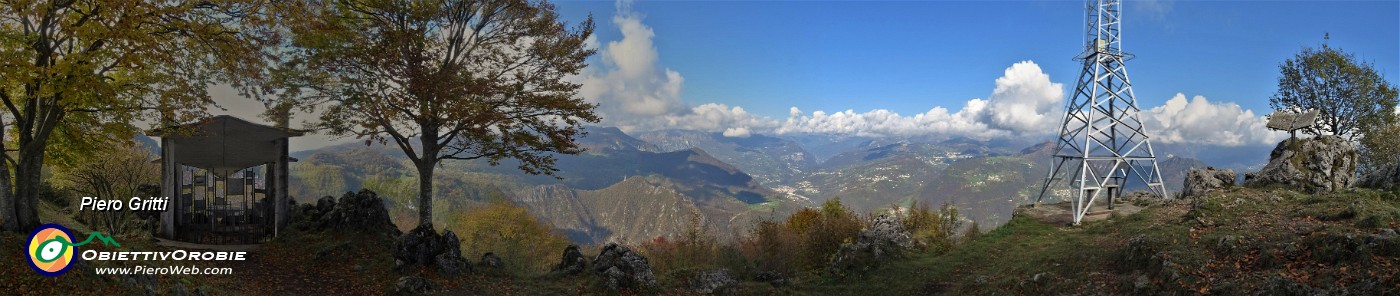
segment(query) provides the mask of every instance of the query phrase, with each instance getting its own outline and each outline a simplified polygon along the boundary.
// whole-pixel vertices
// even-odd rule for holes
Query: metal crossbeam
[[[1087,8],[1085,50],[1074,59],[1081,62],[1083,67],[1072,98],[1067,104],[1050,169],[1036,203],[1044,199],[1051,186],[1058,180],[1067,179],[1058,177],[1062,172],[1069,174],[1069,187],[1078,192],[1072,196],[1074,224],[1079,225],[1095,200],[1105,194],[1111,201],[1114,197],[1103,191],[1108,188],[1122,188],[1122,183],[1131,180],[1142,182],[1155,195],[1166,199],[1168,195],[1161,178],[1154,151],[1144,128],[1124,62],[1134,56],[1122,51],[1121,26],[1121,2],[1117,0],[1089,0]]]

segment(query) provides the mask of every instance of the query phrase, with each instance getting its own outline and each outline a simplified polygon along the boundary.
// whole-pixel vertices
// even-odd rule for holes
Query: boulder
[[[569,245],[563,252],[560,263],[554,268],[554,271],[566,275],[577,275],[586,269],[586,260],[579,249],[578,245]]]
[[[1400,164],[1392,164],[1378,168],[1361,179],[1359,186],[1369,188],[1385,190],[1400,190]]]
[[[440,235],[435,232],[431,224],[426,224],[418,227],[409,232],[402,235],[395,241],[392,253],[399,268],[418,266],[429,266],[450,274],[460,273],[469,270],[470,261],[460,256],[460,246],[455,234],[449,230]]]
[[[448,242],[435,232],[430,224],[426,224],[418,227],[402,235],[395,241],[394,248],[393,257],[406,265],[430,265],[435,257],[439,254],[446,252]]]
[[[460,245],[460,241],[458,237],[455,233],[450,230],[445,230],[442,235],[443,242],[449,247],[445,250],[445,254],[456,257],[461,257]]]
[[[455,255],[450,252],[444,252],[434,257],[434,266],[445,275],[456,275],[471,271],[471,262],[459,255]]]
[[[419,295],[424,294],[432,290],[432,285],[427,279],[417,276],[403,276],[398,279],[394,287],[394,294],[399,295]]]
[[[1352,143],[1340,137],[1332,135],[1325,135],[1307,139],[1296,138],[1282,141],[1271,153],[1269,163],[1259,172],[1246,174],[1245,184],[1251,186],[1262,186],[1274,184],[1282,185],[1309,193],[1323,193],[1344,190],[1352,187],[1357,183],[1356,172],[1357,149]]]
[[[1213,167],[1208,167],[1204,169],[1193,169],[1188,172],[1183,182],[1182,198],[1188,198],[1202,196],[1210,191],[1234,186],[1237,174],[1232,170],[1219,170]]]
[[[907,231],[899,220],[889,215],[879,215],[874,220],[871,226],[861,231],[854,242],[843,244],[834,256],[831,267],[831,271],[834,275],[843,276],[852,271],[865,272],[877,267],[882,260],[903,256],[904,252],[912,248],[914,244],[911,234]]]
[[[323,214],[331,212],[335,208],[336,202],[334,197],[330,196],[323,196],[316,201],[315,208],[318,213]],[[319,214],[313,218],[319,219],[320,215]],[[349,194],[347,191],[347,195]]]
[[[776,271],[763,271],[756,274],[753,279],[759,282],[766,282],[770,284],[775,287],[781,287],[785,286],[788,282],[788,278],[781,273]]]
[[[363,189],[357,193],[348,192],[336,202],[329,201],[328,197],[318,200],[316,207],[317,211],[324,211],[319,218],[319,223],[322,229],[334,229],[359,231],[367,233],[381,233],[398,236],[400,232],[390,219],[382,199],[374,191]]]
[[[480,261],[480,265],[485,268],[496,270],[499,270],[504,268],[503,260],[492,252],[487,252],[482,255]]]
[[[688,282],[694,293],[704,295],[729,295],[734,293],[738,283],[731,274],[728,269],[717,269],[719,270],[701,272],[692,277]]]
[[[593,270],[604,278],[604,282],[611,291],[618,291],[624,289],[645,289],[655,287],[657,280],[649,265],[647,258],[623,246],[611,242],[603,248],[598,256],[592,262]]]

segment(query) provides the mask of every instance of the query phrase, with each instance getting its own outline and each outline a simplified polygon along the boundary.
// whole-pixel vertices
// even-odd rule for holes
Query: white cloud
[[[775,133],[834,133],[870,136],[904,136],[930,134],[956,135],[983,139],[1016,135],[1043,135],[1053,133],[1047,126],[1052,126],[1058,121],[1064,98],[1063,84],[1051,82],[1048,76],[1033,61],[1023,61],[1006,68],[1003,76],[996,80],[996,86],[988,100],[973,99],[966,102],[958,112],[952,113],[945,107],[935,107],[924,113],[906,116],[884,109],[878,109],[860,113],[848,110],[831,114],[817,110],[808,116],[795,107],[790,109],[789,118]]]
[[[612,20],[622,34],[622,39],[607,42],[606,46],[601,48],[601,63],[589,68],[573,79],[582,84],[580,95],[587,100],[600,105],[599,110],[608,122],[621,125],[637,119],[687,111],[687,107],[680,97],[684,79],[680,73],[670,69],[661,69],[658,64],[659,55],[653,43],[654,31],[642,22],[644,16],[631,10],[631,2],[619,0],[616,5],[618,12]],[[591,38],[585,42],[587,47],[598,47],[599,41]]]
[[[978,115],[985,107],[986,102],[977,98],[966,103],[961,111],[954,113],[943,107],[935,107],[926,112],[909,116],[903,116],[895,112],[884,109],[878,109],[860,113],[849,110],[829,114],[823,111],[814,111],[810,115],[802,113],[797,107],[790,108],[790,117],[772,132],[779,134],[825,133],[870,136],[907,136],[929,134],[962,135],[979,138],[986,138],[1009,135],[1006,131],[990,129],[987,125],[977,120]]]
[[[726,128],[722,134],[724,137],[728,137],[745,138],[751,136],[749,129],[744,127],[737,127],[733,128]]]
[[[643,16],[631,10],[629,1],[619,1],[613,22],[622,33],[622,40],[608,41],[601,49],[601,61],[573,79],[583,84],[580,94],[586,99],[599,104],[598,112],[605,118],[603,124],[616,126],[627,132],[667,129],[686,129],[721,133],[727,137],[746,137],[756,134],[787,134],[824,133],[869,136],[905,136],[928,135],[961,136],[982,139],[1012,137],[1052,137],[1061,118],[1066,97],[1063,84],[1052,82],[1048,74],[1032,61],[1018,62],[1006,68],[988,98],[967,100],[956,112],[941,106],[935,106],[925,112],[908,116],[886,109],[875,109],[859,113],[849,109],[834,113],[818,110],[806,113],[795,106],[790,108],[786,120],[751,114],[741,107],[710,103],[692,106],[682,100],[681,93],[685,80],[681,73],[661,66],[660,57],[653,43],[656,33],[642,22]],[[1232,146],[1250,144],[1271,144],[1281,136],[1264,128],[1265,119],[1232,103],[1213,103],[1199,96],[1189,101],[1181,93],[1164,105],[1146,110],[1140,114],[1155,142],[1208,144]],[[600,41],[589,38],[587,46],[599,48]]]
[[[1038,65],[1030,61],[1024,61],[1015,64],[1005,70],[1004,76],[996,79],[996,88],[988,100],[988,105],[982,114],[982,120],[993,127],[1014,132],[1035,134],[1044,133],[1047,126],[1055,126],[1063,113],[1064,101],[1064,93],[1063,84],[1051,82],[1048,75],[1044,73]]]
[[[743,128],[747,133],[756,130],[770,130],[777,125],[777,121],[771,118],[754,115],[749,113],[741,107],[736,106],[730,107],[724,104],[708,103],[691,108],[689,112],[666,115],[647,122],[647,129],[686,129],[708,131],[723,131],[735,128]]]
[[[1244,110],[1237,104],[1228,102],[1222,103],[1214,103],[1201,96],[1196,96],[1189,100],[1182,93],[1178,93],[1162,106],[1154,107],[1142,113],[1144,123],[1155,142],[1205,144],[1232,146],[1275,143],[1283,138],[1283,133],[1269,130],[1265,126],[1267,121],[1264,117],[1255,115],[1251,110]]]

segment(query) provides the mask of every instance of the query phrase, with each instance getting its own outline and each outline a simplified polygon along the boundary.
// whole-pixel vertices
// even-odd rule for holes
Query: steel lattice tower
[[[1131,54],[1123,53],[1121,45],[1121,2],[1117,0],[1089,0],[1086,12],[1087,33],[1085,40],[1085,51],[1074,59],[1084,65],[1072,97],[1066,108],[1048,176],[1036,202],[1041,201],[1062,172],[1068,173],[1072,199],[1074,224],[1079,224],[1091,205],[1101,195],[1111,199],[1131,175],[1146,185],[1151,192],[1161,197],[1167,197],[1153,149],[1143,125],[1124,63],[1132,58]]]

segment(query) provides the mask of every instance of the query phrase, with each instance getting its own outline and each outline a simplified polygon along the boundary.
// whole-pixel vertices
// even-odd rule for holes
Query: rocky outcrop
[[[1395,190],[1400,189],[1400,164],[1393,164],[1381,167],[1363,177],[1358,186],[1369,188],[1387,190]]]
[[[1259,172],[1247,174],[1245,184],[1251,186],[1261,186],[1277,184],[1310,193],[1321,193],[1338,191],[1353,187],[1356,183],[1357,149],[1353,144],[1338,136],[1325,135],[1307,139],[1289,139],[1282,142],[1271,152],[1269,163]]]
[[[569,245],[563,252],[560,263],[554,268],[554,272],[566,275],[577,275],[586,269],[586,260],[579,249],[578,245]]]
[[[456,235],[449,230],[440,235],[433,230],[432,225],[427,225],[421,225],[413,230],[400,236],[395,242],[391,255],[396,259],[396,267],[400,268],[416,266],[430,266],[449,274],[463,273],[469,269],[470,262],[460,255],[460,243]]]
[[[1183,182],[1182,198],[1188,198],[1202,196],[1210,191],[1234,186],[1237,175],[1233,170],[1219,170],[1213,167],[1208,167],[1204,169],[1193,169],[1188,172]]]
[[[690,279],[688,283],[695,294],[706,295],[729,295],[734,293],[738,283],[731,274],[728,269],[719,269],[717,270],[700,272]]]
[[[447,230],[442,235],[442,241],[445,245],[445,250],[433,258],[435,259],[434,266],[440,271],[448,275],[454,275],[464,273],[471,270],[471,262],[460,255],[460,241],[453,231]]]
[[[329,228],[355,230],[370,233],[381,233],[395,235],[399,235],[400,231],[391,221],[382,199],[374,191],[363,189],[357,193],[348,192],[337,201],[329,204],[323,203],[324,199],[317,201],[317,208],[324,211],[324,207],[331,207],[319,220],[323,228]]]
[[[297,229],[308,231],[322,231],[329,230],[381,234],[397,236],[402,234],[391,221],[382,199],[373,191],[363,188],[359,193],[348,192],[337,200],[330,196],[321,197],[313,204],[296,205],[292,200],[292,222]]]
[[[861,231],[854,242],[843,244],[834,256],[830,270],[834,276],[845,276],[852,272],[866,272],[876,267],[884,260],[902,256],[905,252],[913,247],[913,238],[898,219],[888,215],[880,215],[875,218],[871,226]]]
[[[656,286],[656,278],[649,265],[647,258],[623,246],[614,243],[606,245],[592,263],[594,272],[603,277],[606,286],[613,291],[618,291],[624,289],[648,289]]]
[[[335,198],[331,196],[323,196],[317,200],[315,205],[316,213],[319,213],[314,217],[319,220],[322,215],[319,214],[323,214],[328,213],[335,208],[336,202]],[[347,196],[351,193],[347,192]]]

